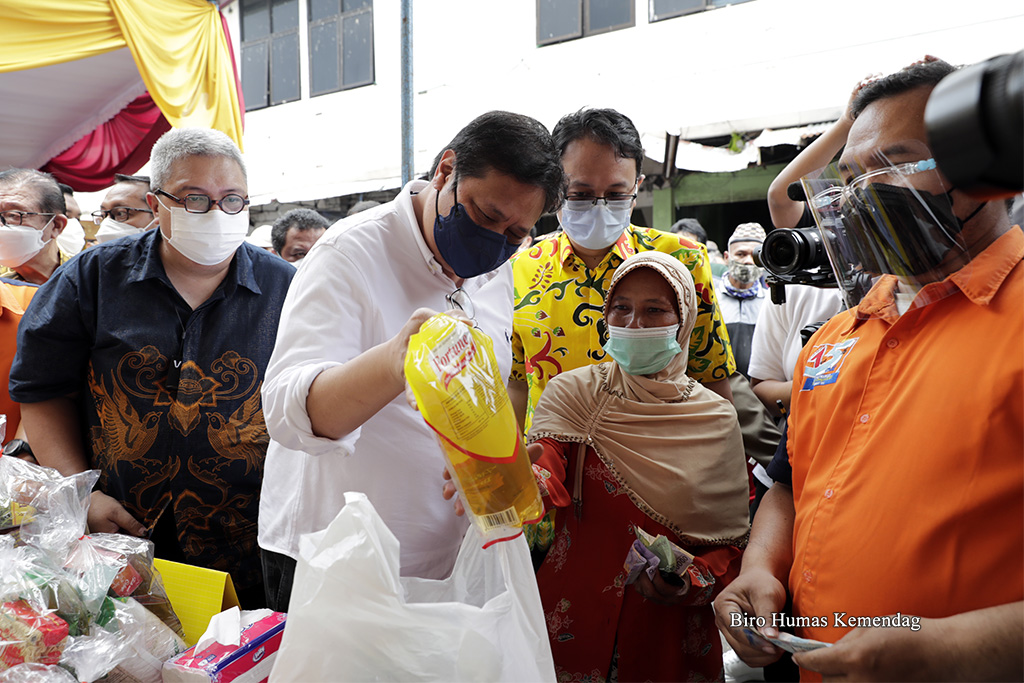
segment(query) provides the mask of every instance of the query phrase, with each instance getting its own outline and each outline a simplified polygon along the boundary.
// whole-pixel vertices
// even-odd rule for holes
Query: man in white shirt
[[[786,302],[778,305],[769,303],[760,309],[753,335],[748,372],[755,393],[773,415],[779,415],[777,400],[788,410],[796,361],[803,344],[800,332],[805,326],[826,321],[839,312],[844,307],[838,289],[819,288],[803,285],[786,285]]]
[[[395,200],[343,220],[328,230],[310,251],[285,301],[278,338],[263,390],[264,408],[271,437],[260,506],[259,529],[270,608],[287,610],[300,535],[324,529],[344,505],[344,491],[363,491],[401,543],[402,575],[440,578],[449,574],[468,523],[441,498],[443,457],[435,435],[405,400],[403,365],[409,338],[433,312],[458,307],[492,340],[500,370],[506,377],[511,366],[512,271],[506,262],[543,213],[558,210],[565,186],[559,158],[548,131],[532,118],[506,112],[489,112],[465,126],[435,162],[430,181],[410,181]]]

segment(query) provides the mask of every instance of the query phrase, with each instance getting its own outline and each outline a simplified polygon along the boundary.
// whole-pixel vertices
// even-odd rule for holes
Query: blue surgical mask
[[[629,224],[632,211],[632,202],[626,202],[620,207],[613,207],[599,202],[584,210],[576,210],[563,206],[561,213],[561,224],[567,236],[576,244],[584,248],[597,250],[607,248],[614,245]]]
[[[679,324],[660,327],[646,328],[632,328],[608,326],[609,338],[603,348],[618,364],[624,372],[634,376],[654,374],[664,369],[682,349],[676,338],[679,330]]]
[[[434,239],[441,257],[459,278],[471,278],[493,271],[506,261],[516,252],[518,245],[510,243],[504,235],[486,229],[476,224],[469,216],[464,206],[457,202],[457,183],[455,189],[455,202],[447,216],[441,216],[438,207],[439,192],[435,194],[435,208]]]

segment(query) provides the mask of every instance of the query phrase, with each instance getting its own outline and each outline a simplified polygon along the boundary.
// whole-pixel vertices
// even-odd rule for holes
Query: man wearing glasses
[[[95,246],[71,261],[39,291],[19,330],[19,346],[10,383],[12,397],[22,403],[26,434],[38,461],[67,475],[93,467],[102,473],[89,509],[89,528],[95,532],[121,532],[153,538],[157,556],[231,572],[243,606],[260,607],[265,605],[256,532],[257,504],[268,438],[261,410],[260,390],[293,266],[244,242],[249,227],[246,172],[238,148],[223,132],[201,129],[173,129],[162,136],[151,151],[152,191],[144,197],[160,228]]]
[[[56,238],[62,233],[68,221],[64,196],[59,184],[48,174],[29,169],[10,169],[0,173],[0,277],[39,285],[47,281],[58,267],[71,257],[60,249]]]
[[[634,124],[619,112],[609,109],[584,109],[562,118],[552,132],[569,185],[566,200],[559,214],[562,232],[550,239],[539,241],[513,259],[515,289],[514,358],[509,391],[521,424],[528,429],[532,413],[548,380],[562,372],[609,359],[602,348],[608,338],[602,315],[605,293],[615,270],[625,259],[639,251],[658,250],[679,259],[692,273],[698,295],[698,318],[691,338],[688,374],[731,401],[728,377],[735,368],[726,331],[716,300],[706,252],[701,246],[681,236],[632,225],[630,219],[638,190],[644,178],[641,172],[644,151]]]
[[[100,210],[91,214],[95,223],[99,226],[95,234],[97,243],[102,243],[125,236],[137,234],[156,226],[159,220],[153,210],[149,208],[146,198],[150,188],[150,178],[146,176],[136,176],[115,174],[115,183],[108,191],[100,205]]]
[[[718,626],[739,656],[753,667],[777,660],[782,651],[761,636],[777,638],[780,625],[794,626],[796,635],[833,645],[795,654],[792,660],[804,670],[831,680],[1021,680],[1024,675],[1024,399],[1024,233],[1009,223],[1004,202],[979,200],[957,187],[938,169],[927,145],[924,111],[935,85],[955,69],[933,57],[863,86],[850,105],[852,124],[839,162],[801,179],[844,295],[866,275],[874,284],[852,309],[834,316],[810,339],[797,359],[788,429],[788,451],[768,466],[775,485],[767,491],[755,516],[740,574],[715,601]],[[800,621],[778,621],[788,596]]]
[[[429,180],[411,180],[394,201],[343,219],[320,237],[303,261],[286,302],[263,396],[271,442],[260,506],[260,538],[271,609],[287,609],[301,534],[324,530],[344,505],[344,491],[364,491],[400,543],[402,575],[441,579],[449,574],[468,524],[440,497],[444,459],[435,435],[404,399],[404,360],[409,338],[432,313],[456,307],[492,340],[497,363],[506,374],[511,364],[512,273],[506,262],[543,213],[556,210],[563,197],[563,176],[549,131],[532,118],[507,112],[488,112],[465,126],[436,160]]]

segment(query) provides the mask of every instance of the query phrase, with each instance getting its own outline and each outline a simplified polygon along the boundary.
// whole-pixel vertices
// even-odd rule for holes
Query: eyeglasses
[[[811,203],[815,209],[821,209],[840,204],[848,199],[854,189],[862,188],[871,183],[882,182],[887,176],[903,177],[936,169],[936,163],[933,157],[919,161],[897,164],[867,172],[852,178],[844,185],[831,187],[817,194],[812,198]]]
[[[454,292],[447,294],[445,298],[451,309],[464,312],[470,319],[474,328],[478,328],[475,312],[475,307],[468,294],[463,288],[459,287]]]
[[[209,212],[216,204],[224,214],[232,215],[240,213],[251,201],[233,192],[216,201],[206,195],[198,194],[189,194],[181,199],[159,188],[154,194],[164,195],[183,205],[186,212],[190,213],[203,214]]]
[[[91,215],[96,222],[100,222],[109,215],[117,222],[127,222],[133,213],[147,213],[152,214],[153,212],[148,209],[140,209],[124,207],[116,207],[110,210],[100,210],[92,212]]]
[[[0,224],[15,226],[20,226],[24,225],[24,216],[48,216],[52,217],[57,214],[51,213],[27,212],[11,210],[10,211],[0,212]]]
[[[597,205],[599,201],[603,201],[608,208],[615,210],[624,210],[630,208],[632,203],[638,195],[634,192],[628,193],[614,193],[601,197],[597,197],[592,195],[576,194],[570,195],[566,197],[565,208],[576,211],[586,211]]]

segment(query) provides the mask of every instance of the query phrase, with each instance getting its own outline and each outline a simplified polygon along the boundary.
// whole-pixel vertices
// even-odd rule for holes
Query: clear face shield
[[[915,295],[915,306],[924,305],[949,294],[951,290],[936,283],[968,264],[971,257],[961,234],[965,220],[958,219],[953,212],[949,186],[940,174],[926,145],[919,141],[910,141],[889,148],[889,153],[875,151],[864,157],[831,165],[801,179],[818,228],[847,305],[853,308],[883,274],[898,277],[900,292]]]

